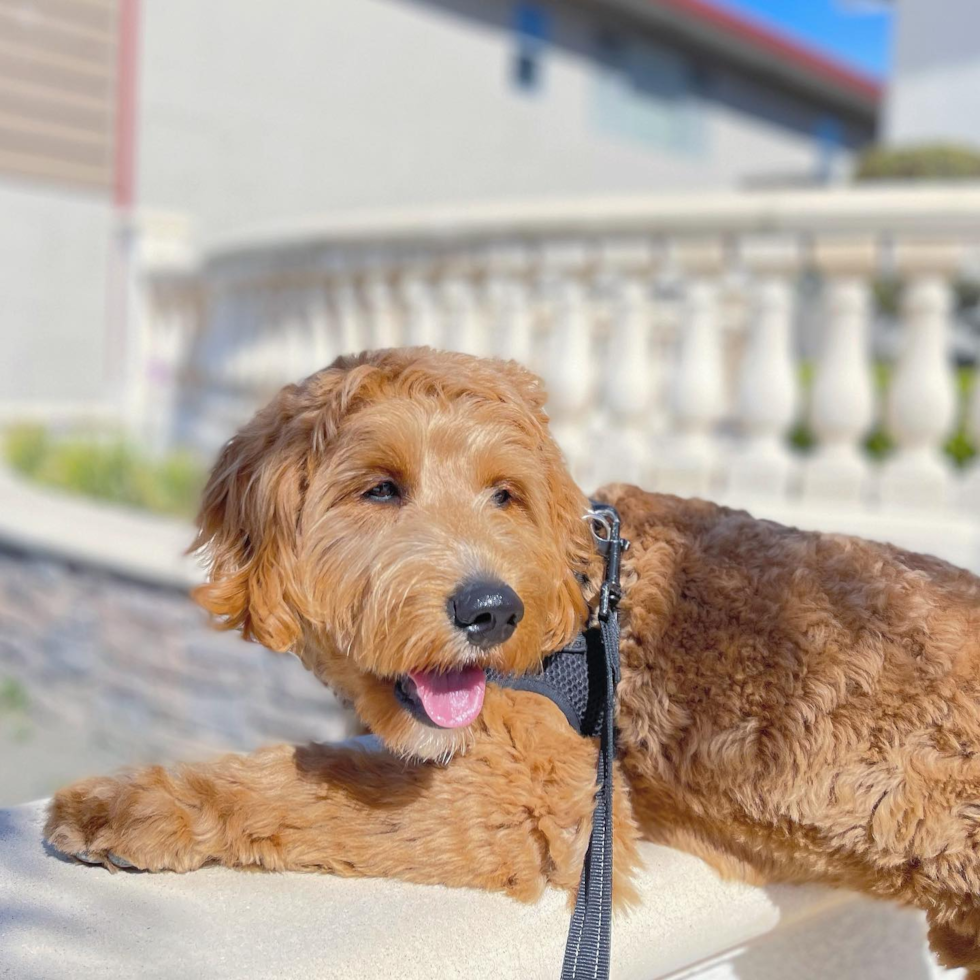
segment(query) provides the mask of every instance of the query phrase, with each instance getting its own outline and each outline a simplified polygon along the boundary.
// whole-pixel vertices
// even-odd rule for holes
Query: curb
[[[0,544],[14,550],[48,556],[153,585],[186,591],[204,580],[204,572],[196,558],[184,553],[195,534],[193,526],[184,520],[156,515],[74,496],[34,485],[18,477],[5,468],[0,468]]]

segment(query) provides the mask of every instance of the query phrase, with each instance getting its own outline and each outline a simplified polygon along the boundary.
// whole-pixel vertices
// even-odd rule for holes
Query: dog
[[[196,545],[209,558],[210,576],[195,597],[222,625],[277,651],[290,651],[352,707],[388,751],[374,754],[343,746],[277,747],[211,762],[84,780],[55,794],[45,832],[54,848],[92,864],[184,872],[209,864],[370,876],[498,890],[532,902],[548,884],[575,894],[588,842],[596,788],[597,740],[578,736],[555,704],[537,694],[486,684],[486,669],[527,673],[574,637],[592,616],[603,567],[584,516],[590,504],[571,478],[549,430],[540,380],[516,364],[419,348],[350,355],[280,393],[225,445],[204,493]],[[980,968],[980,579],[940,560],[857,538],[802,532],[716,505],[612,484],[597,495],[618,509],[631,546],[622,564],[622,672],[617,701],[617,760],[613,779],[614,893],[617,907],[635,900],[630,881],[642,838],[693,852],[725,875],[753,882],[818,881],[917,906],[927,912],[930,945],[944,966]]]

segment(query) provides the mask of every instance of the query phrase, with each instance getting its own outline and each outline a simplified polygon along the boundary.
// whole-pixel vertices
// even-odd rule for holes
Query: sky
[[[889,39],[892,16],[889,4],[875,0],[713,0],[715,5],[742,14],[804,42],[841,61],[850,67],[881,80],[887,75]]]

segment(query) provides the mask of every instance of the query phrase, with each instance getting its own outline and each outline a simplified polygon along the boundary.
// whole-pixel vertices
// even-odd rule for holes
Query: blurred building
[[[804,184],[832,180],[874,132],[879,89],[872,82],[798,45],[700,0],[606,0],[602,2],[515,2],[508,0],[306,0],[286,6],[268,0],[0,0],[0,306],[0,415],[78,416],[117,408],[128,363],[125,284],[130,239],[119,214],[170,212],[194,224],[205,241],[252,225],[317,213],[496,200],[654,192],[669,188]]]
[[[980,146],[980,5],[974,0],[900,0],[896,4],[896,19],[893,52],[893,64],[884,119],[884,135],[891,143],[958,142]]]

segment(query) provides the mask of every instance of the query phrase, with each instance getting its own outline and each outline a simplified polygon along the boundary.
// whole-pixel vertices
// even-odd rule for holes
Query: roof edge
[[[781,78],[784,82],[840,104],[850,111],[874,119],[883,97],[884,86],[873,78],[756,20],[729,11],[707,0],[607,0],[607,2],[648,22],[658,23],[703,45],[712,47],[732,60],[750,64],[756,69]]]

